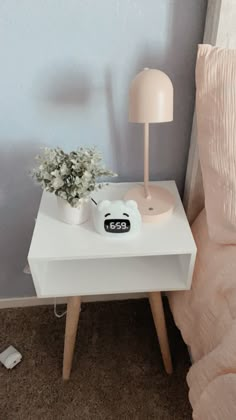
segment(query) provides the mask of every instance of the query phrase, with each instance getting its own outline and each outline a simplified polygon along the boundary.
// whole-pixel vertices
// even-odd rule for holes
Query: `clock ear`
[[[110,206],[111,202],[108,200],[103,200],[99,202],[97,207],[98,211],[102,211],[108,207]]]
[[[136,210],[138,207],[137,202],[133,200],[129,200],[125,202],[126,206],[132,209]]]

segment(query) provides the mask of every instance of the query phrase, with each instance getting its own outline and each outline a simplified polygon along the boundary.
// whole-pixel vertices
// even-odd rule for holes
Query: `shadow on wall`
[[[118,174],[122,174],[123,170],[122,164],[123,158],[122,159],[123,152],[122,148],[123,144],[126,139],[122,138],[122,132],[117,119],[118,114],[115,107],[112,72],[110,68],[107,68],[104,73],[104,78],[99,86],[93,83],[93,78],[87,71],[80,68],[82,67],[72,66],[60,66],[47,74],[47,79],[42,84],[41,100],[56,111],[60,109],[66,112],[75,108],[79,111],[88,108],[95,102],[102,104],[105,102],[107,119],[107,125],[109,133],[109,150],[113,164],[113,168]],[[121,177],[115,180],[120,181]],[[124,109],[124,114],[126,114]]]
[[[35,145],[33,141],[24,141],[12,142],[1,139],[0,158],[0,213],[1,217],[0,236],[0,260],[1,272],[0,270],[1,297],[17,296],[27,294],[35,295],[34,290],[30,276],[23,275],[22,271],[26,262],[30,242],[41,194],[40,188],[36,187],[29,173],[32,168],[35,155],[39,152],[39,147]]]
[[[51,71],[47,79],[47,81],[43,89],[42,99],[47,102],[52,106],[59,107],[73,106],[78,107],[84,107],[90,102],[93,88],[91,85],[91,80],[89,75],[87,71],[83,71],[75,66],[68,66],[66,67],[62,67],[56,70]]]

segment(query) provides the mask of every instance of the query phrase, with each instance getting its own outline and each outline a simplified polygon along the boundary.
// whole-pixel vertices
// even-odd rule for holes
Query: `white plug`
[[[15,348],[13,346],[9,346],[6,350],[1,353],[0,354],[0,361],[7,369],[11,369],[15,367],[22,359],[22,356],[20,352]]]

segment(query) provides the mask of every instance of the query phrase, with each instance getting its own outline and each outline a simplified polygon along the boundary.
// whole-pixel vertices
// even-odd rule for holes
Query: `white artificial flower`
[[[81,164],[77,162],[76,163],[72,165],[72,167],[75,171],[79,171],[81,168]]]
[[[51,175],[57,178],[58,176],[60,179],[60,171],[57,169],[53,171],[52,170]]]
[[[62,179],[63,178],[57,177],[52,181],[52,187],[56,190],[60,188],[64,185],[64,183]]]
[[[89,181],[92,177],[91,173],[86,170],[83,175],[82,178],[84,180]]]
[[[67,199],[67,195],[64,191],[60,191],[59,194],[59,196],[65,200]]]
[[[75,181],[75,185],[79,186],[81,183],[81,179],[77,176],[76,175]]]
[[[70,172],[69,168],[67,167],[66,163],[63,163],[61,168],[60,171],[61,175],[68,175]]]
[[[43,174],[43,178],[46,180],[51,180],[52,177],[51,176],[47,171],[44,171]]]
[[[56,157],[57,155],[57,151],[53,149],[49,149],[49,154],[48,152],[49,158],[52,162]]]

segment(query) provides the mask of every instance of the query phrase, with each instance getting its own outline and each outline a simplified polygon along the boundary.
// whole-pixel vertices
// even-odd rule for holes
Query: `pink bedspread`
[[[169,294],[169,300],[176,324],[181,331],[184,340],[191,350],[194,362],[187,376],[187,381],[190,389],[189,394],[190,402],[193,408],[193,418],[200,420],[236,420],[236,245],[217,245],[209,239],[207,228],[205,211],[203,211],[194,223],[192,228],[198,250],[197,258],[191,291],[181,292],[173,292]]]

